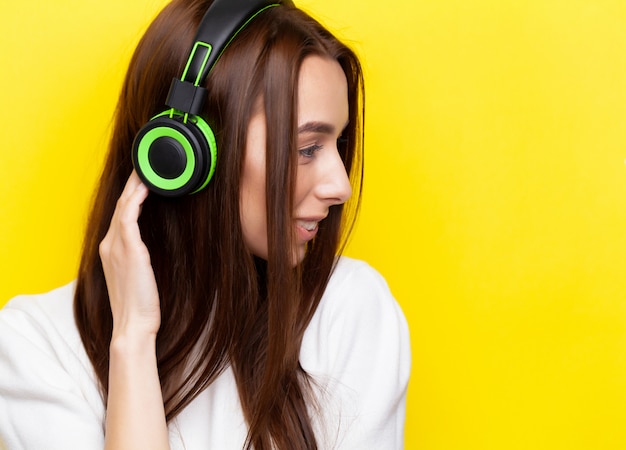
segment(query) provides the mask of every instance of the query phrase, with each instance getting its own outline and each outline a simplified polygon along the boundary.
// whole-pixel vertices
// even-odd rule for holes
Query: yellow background
[[[367,163],[363,213],[348,253],[367,260],[384,274],[408,317],[412,335],[413,367],[409,396],[406,441],[408,449],[626,449],[626,93],[626,3],[622,0],[402,0],[390,3],[367,0],[303,0],[298,2],[352,44],[363,58],[367,79]],[[2,94],[0,168],[0,305],[16,294],[47,290],[74,278],[86,210],[105,146],[109,122],[128,58],[144,27],[165,2],[161,0],[37,0],[29,3],[3,2],[0,8],[0,88]]]

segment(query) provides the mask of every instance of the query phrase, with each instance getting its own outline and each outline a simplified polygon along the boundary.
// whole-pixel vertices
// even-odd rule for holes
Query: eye
[[[298,150],[298,152],[301,157],[309,159],[314,158],[316,152],[322,148],[322,146],[317,144],[314,144]]]

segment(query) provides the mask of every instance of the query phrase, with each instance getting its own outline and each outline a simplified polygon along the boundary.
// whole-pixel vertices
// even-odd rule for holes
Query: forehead
[[[348,92],[346,76],[338,62],[332,59],[319,56],[309,56],[303,60],[299,75],[298,96],[298,126],[310,122],[324,122],[332,125],[340,131],[348,120]]]

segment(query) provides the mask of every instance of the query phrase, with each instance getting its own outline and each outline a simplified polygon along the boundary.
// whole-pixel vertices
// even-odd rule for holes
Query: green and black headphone
[[[208,184],[215,170],[217,151],[214,133],[204,119],[199,116],[208,92],[203,86],[208,75],[221,54],[234,37],[258,14],[266,9],[280,4],[282,0],[215,0],[205,14],[200,24],[182,76],[173,80],[165,104],[171,108],[155,116],[140,129],[133,142],[132,156],[134,168],[143,182],[151,191],[167,197],[175,197],[197,192]]]

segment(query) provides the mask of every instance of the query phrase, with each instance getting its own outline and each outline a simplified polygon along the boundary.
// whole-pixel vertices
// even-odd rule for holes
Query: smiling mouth
[[[298,221],[298,225],[308,231],[314,231],[318,226],[319,221]]]
[[[317,234],[319,227],[319,221],[315,220],[296,220],[296,232],[297,240],[302,243],[308,242],[315,238]]]

